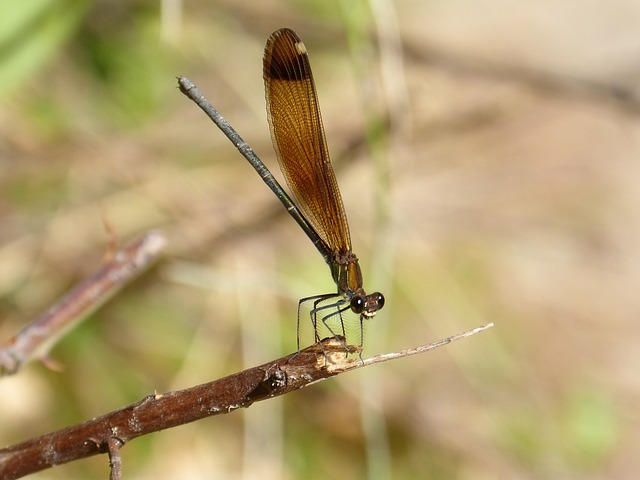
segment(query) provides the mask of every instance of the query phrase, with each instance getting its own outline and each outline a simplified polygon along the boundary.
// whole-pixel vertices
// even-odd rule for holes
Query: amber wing
[[[306,49],[298,35],[290,29],[281,29],[271,35],[265,48],[263,72],[266,94],[267,111],[272,140],[282,171],[298,207],[330,251],[345,253],[351,250],[350,234],[340,193],[330,161],[314,82]]]

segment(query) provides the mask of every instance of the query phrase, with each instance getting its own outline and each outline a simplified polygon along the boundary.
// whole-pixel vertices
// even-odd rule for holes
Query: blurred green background
[[[277,170],[265,118],[261,55],[268,34],[284,25],[297,30],[309,49],[330,147],[367,289],[384,291],[388,305],[366,326],[366,355],[408,348],[490,322],[497,326],[483,334],[424,355],[359,370],[290,395],[131,442],[122,450],[125,478],[396,479],[634,478],[640,468],[640,348],[640,187],[640,5],[636,0],[515,2],[503,0],[411,1],[146,1],[28,0],[0,5],[0,341],[8,338],[101,264],[106,246],[105,218],[123,243],[148,229],[161,228],[170,240],[164,259],[65,338],[51,354],[66,367],[61,374],[32,363],[14,377],[0,379],[0,444],[9,445],[117,409],[150,394],[202,383],[294,351],[297,299],[334,290],[328,269],[308,240],[229,142],[176,87],[177,74],[191,78],[272,169]],[[108,458],[102,455],[35,474],[38,479],[107,478]]]

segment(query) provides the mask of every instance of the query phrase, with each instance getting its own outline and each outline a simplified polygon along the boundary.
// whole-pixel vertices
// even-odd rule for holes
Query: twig
[[[373,364],[426,352],[460,339],[473,335],[493,326],[488,324],[431,344],[400,352],[384,354],[361,360],[348,357],[340,340],[331,337],[298,353],[286,356],[209,383],[178,391],[151,395],[136,403],[94,419],[0,450],[0,478],[10,480],[54,466],[101,453],[111,451],[113,465],[115,448],[114,439],[119,442],[118,448],[137,437],[191,422],[210,416],[229,413],[239,408],[245,408],[256,402],[282,395],[345,372]],[[359,351],[359,347],[349,346],[352,350]]]
[[[280,201],[288,213],[299,225],[326,261],[330,261],[331,253],[311,225],[273,175],[248,144],[235,130],[231,125],[213,106],[191,80],[185,77],[178,77],[178,83],[180,91],[200,107],[203,111],[225,135],[245,158]]]
[[[150,231],[115,253],[112,258],[96,272],[76,287],[53,306],[0,347],[0,376],[14,374],[27,362],[34,359],[43,359],[51,347],[65,334],[105,302],[121,288],[152,264],[166,243],[165,237],[160,232]]]

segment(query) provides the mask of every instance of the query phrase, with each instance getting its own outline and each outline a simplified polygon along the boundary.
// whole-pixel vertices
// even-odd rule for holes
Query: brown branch
[[[155,231],[150,231],[118,251],[95,273],[81,283],[43,314],[3,344],[0,348],[0,376],[14,374],[26,363],[31,360],[45,357],[49,349],[65,334],[105,302],[119,290],[151,265],[164,247],[166,241],[163,235]]]
[[[282,395],[314,383],[357,368],[429,351],[457,340],[473,335],[493,326],[489,324],[437,342],[405,351],[379,355],[362,360],[347,356],[342,341],[334,338],[327,339],[296,354],[289,355],[209,383],[179,391],[150,395],[136,403],[86,422],[47,434],[0,450],[0,478],[7,480],[15,479],[44,469],[101,453],[110,452],[113,479],[121,474],[119,448],[136,437],[192,422],[210,416],[229,413],[239,408],[249,407],[252,403]],[[350,350],[358,353],[359,347],[349,346]]]

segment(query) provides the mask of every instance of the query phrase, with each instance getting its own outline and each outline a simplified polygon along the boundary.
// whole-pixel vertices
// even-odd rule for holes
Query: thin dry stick
[[[121,473],[119,448],[136,437],[192,422],[210,416],[229,413],[239,408],[249,407],[252,403],[276,397],[351,370],[390,360],[426,352],[460,339],[473,335],[493,326],[489,324],[430,344],[399,352],[384,354],[361,360],[348,357],[340,340],[330,338],[303,350],[298,354],[292,354],[209,383],[178,391],[151,395],[136,403],[94,419],[0,450],[0,478],[10,480],[51,467],[100,453],[111,452],[112,472],[112,479]],[[360,347],[348,346],[357,351]]]
[[[165,236],[156,231],[150,231],[121,249],[95,273],[77,286],[48,310],[0,347],[0,376],[14,374],[26,363],[31,360],[44,358],[51,347],[65,334],[105,302],[119,290],[152,264],[166,244]]]

